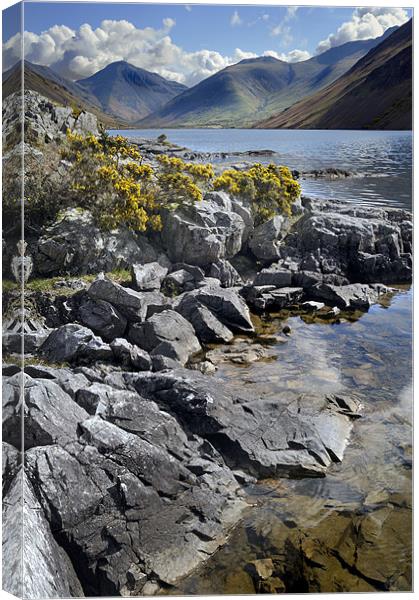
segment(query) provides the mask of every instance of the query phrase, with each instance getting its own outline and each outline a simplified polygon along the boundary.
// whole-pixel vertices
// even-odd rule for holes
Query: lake
[[[383,205],[411,209],[412,205],[412,132],[408,131],[277,130],[215,129],[153,129],[149,130],[126,130],[111,133],[119,133],[127,137],[155,138],[164,133],[171,142],[195,151],[210,152],[231,152],[268,149],[277,152],[279,156],[269,159],[300,171],[305,171],[335,167],[358,173],[363,177],[331,181],[306,179],[302,181],[303,192],[312,197],[329,198],[371,206]]]

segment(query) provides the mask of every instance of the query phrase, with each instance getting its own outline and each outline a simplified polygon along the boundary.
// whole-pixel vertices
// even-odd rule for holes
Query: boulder
[[[207,193],[203,201],[171,211],[165,213],[163,221],[162,240],[170,259],[174,262],[185,262],[192,265],[206,266],[221,258],[229,258],[241,251],[246,225],[241,215],[236,212],[228,196],[221,192]]]
[[[158,292],[139,292],[123,286],[105,277],[98,277],[90,286],[87,292],[90,297],[95,300],[103,300],[111,304],[131,322],[141,321],[146,318],[149,305],[164,305],[167,303],[163,295]]]
[[[180,313],[185,319],[191,323],[199,340],[204,344],[213,343],[227,343],[231,341],[233,337],[233,333],[204,305],[196,298],[196,296],[185,294],[180,301],[175,306],[176,311]]]
[[[332,307],[336,306],[342,309],[351,309],[368,310],[370,306],[378,301],[380,296],[390,292],[389,288],[382,285],[354,284],[339,286],[329,285],[324,283],[320,283],[310,288],[310,295],[314,300],[319,300]]]
[[[146,263],[158,260],[159,253],[147,240],[144,236],[138,235],[123,227],[110,231],[103,231],[96,224],[90,212],[76,208],[71,208],[65,210],[52,225],[45,228],[33,253],[34,265],[36,273],[49,276],[65,274],[79,275],[103,271],[107,272],[115,269],[128,268],[134,263]]]
[[[229,261],[224,259],[220,259],[210,265],[209,272],[209,276],[216,279],[220,280],[221,286],[226,288],[233,287],[242,283],[242,279],[237,271]]]
[[[304,198],[303,202],[305,210],[303,215],[293,226],[279,247],[280,260],[293,260],[298,270],[316,271],[325,275],[339,276],[353,282],[369,283],[374,282],[385,283],[411,281],[412,275],[412,214],[400,209],[388,209],[365,207],[329,201],[315,200]]]
[[[186,291],[190,291],[196,287],[195,277],[188,271],[184,269],[180,269],[170,273],[163,281],[162,286],[162,290],[164,294],[170,297],[177,296],[182,293]]]
[[[285,235],[290,225],[289,219],[285,216],[277,215],[255,228],[248,241],[249,248],[257,259],[266,262],[272,262],[277,260],[280,256],[279,246],[282,239]]]
[[[110,346],[114,354],[115,359],[125,367],[132,368],[136,370],[151,370],[151,359],[148,353],[144,350],[135,345],[131,344],[124,338],[117,338],[111,342]]]
[[[187,293],[202,305],[209,309],[217,318],[222,323],[232,331],[236,333],[252,333],[254,329],[250,316],[249,310],[244,301],[234,290],[222,288],[216,285],[211,284]],[[184,302],[182,297],[181,302]]]
[[[52,331],[39,349],[39,353],[42,357],[51,362],[69,362],[86,361],[91,362],[111,359],[113,354],[109,345],[104,342],[89,329],[80,325],[74,324],[66,324]]]
[[[127,319],[111,304],[104,300],[94,300],[86,295],[81,302],[79,308],[79,317],[82,324],[89,328],[105,340],[110,341],[123,335],[127,326]]]
[[[168,272],[168,268],[161,265],[157,262],[150,262],[152,263],[140,264],[136,264],[132,265],[131,270],[132,283],[135,288],[140,291],[145,291],[160,290],[161,283]]]
[[[2,532],[3,550],[3,566],[2,577],[3,589],[16,596],[34,599],[84,597],[83,590],[69,557],[55,539],[52,533],[42,507],[25,473],[21,472],[15,478],[3,502]]]
[[[156,314],[142,324],[133,324],[129,331],[129,337],[131,341],[152,354],[163,355],[178,361],[184,365],[192,355],[200,351],[201,347],[191,324],[183,317],[179,313],[172,310],[167,310]]]
[[[274,286],[277,288],[286,287],[290,287],[292,284],[293,273],[290,271],[278,269],[277,267],[272,267],[264,269],[257,274],[254,280],[254,286]]]

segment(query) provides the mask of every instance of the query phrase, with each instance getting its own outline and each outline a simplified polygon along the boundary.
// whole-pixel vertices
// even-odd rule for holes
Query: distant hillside
[[[105,127],[112,128],[117,128],[125,126],[125,122],[103,112],[93,97],[84,90],[72,82],[63,78],[49,68],[40,65],[36,65],[28,61],[24,61],[24,74],[25,88],[35,91],[48,98],[52,101],[65,106],[73,106],[86,111],[91,112],[97,116],[99,120]],[[19,62],[3,74],[2,78],[3,82],[2,91],[3,99],[21,88],[21,63]]]
[[[124,61],[120,61],[108,65],[103,69],[90,77],[78,81],[77,85],[94,98],[103,111],[130,122],[137,121],[163,106],[167,102],[187,89],[184,85],[165,79],[159,75],[134,66]]]
[[[194,126],[243,127],[251,125],[255,120],[275,114],[299,100],[323,88],[340,77],[371,49],[392,33],[388,30],[381,38],[351,42],[329,50],[320,55],[299,63],[289,63],[270,57],[262,57],[244,60],[220,71],[187,90],[138,123],[139,127],[190,127]]]
[[[258,128],[355,129],[411,129],[412,125],[412,20],[395,31],[356,63],[349,71],[328,87],[294,105],[273,117],[257,123]]]

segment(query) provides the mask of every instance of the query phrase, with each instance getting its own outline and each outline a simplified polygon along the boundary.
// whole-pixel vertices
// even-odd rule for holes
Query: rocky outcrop
[[[51,276],[55,275],[68,274],[76,275],[111,271],[115,269],[128,268],[134,263],[147,263],[158,260],[160,253],[144,237],[122,227],[111,231],[102,231],[96,224],[91,214],[87,211],[72,208],[65,210],[55,222],[44,230],[37,244],[34,254],[34,260],[35,270],[38,274]]]
[[[52,331],[39,350],[40,355],[52,363],[63,362],[77,362],[85,360],[92,361],[109,360],[112,356],[112,351],[109,345],[105,343],[89,329],[85,327],[71,323],[62,326]]]
[[[333,397],[309,396],[290,403],[289,398],[278,397],[276,402],[241,395],[205,376],[184,369],[155,373],[110,372],[84,369],[84,373],[74,373],[72,393],[66,387],[74,372],[64,369],[30,367],[33,376],[25,375],[26,403],[28,414],[26,429],[26,450],[27,499],[35,498],[38,533],[27,547],[40,552],[43,580],[51,589],[42,587],[33,573],[31,584],[39,590],[33,596],[126,595],[150,594],[173,584],[201,563],[224,542],[230,527],[239,519],[244,506],[240,483],[272,474],[321,476],[334,461],[341,460],[353,419],[360,407],[358,400],[350,396]],[[19,411],[18,373],[7,375],[5,443],[17,443],[11,432],[11,410]],[[9,494],[15,490],[16,475],[9,468]],[[48,575],[54,571],[61,574],[56,580]],[[74,484],[81,493],[74,494]]]
[[[162,235],[163,244],[167,250],[170,259],[174,262],[185,262],[193,265],[206,266],[220,259],[233,257],[241,250],[251,218],[250,213],[246,208],[232,201],[227,194],[220,192],[206,193],[204,200],[193,205],[180,208],[175,211],[169,211],[165,214]]]
[[[311,200],[306,198],[303,202],[305,209],[304,213],[285,238],[280,247],[280,264],[290,265],[293,271],[310,271],[347,278],[350,282],[385,283],[411,281],[412,275],[412,215],[406,211],[399,209],[374,209],[328,201]]]

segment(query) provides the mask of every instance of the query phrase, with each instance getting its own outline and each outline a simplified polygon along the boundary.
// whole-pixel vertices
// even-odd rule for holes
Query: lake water
[[[312,197],[329,198],[368,205],[384,205],[412,209],[412,133],[408,131],[350,131],[280,130],[212,129],[163,129],[161,130],[130,130],[118,132],[128,137],[141,137],[152,139],[164,133],[171,142],[195,151],[210,152],[231,152],[268,149],[279,153],[271,161],[286,165],[293,169],[304,171],[334,167],[358,173],[364,177],[333,181],[315,180],[302,180],[303,192]]]

